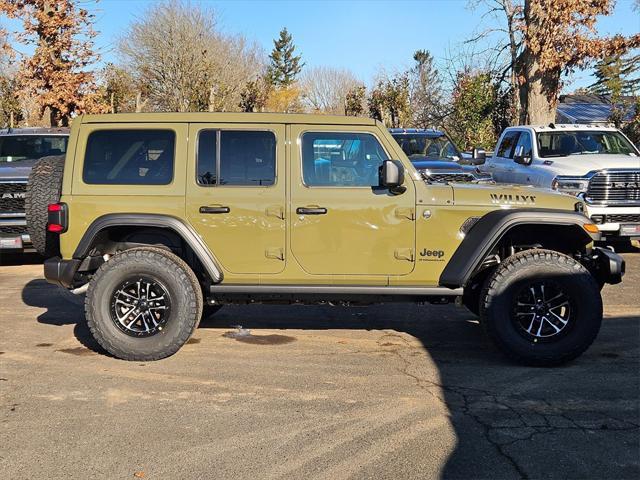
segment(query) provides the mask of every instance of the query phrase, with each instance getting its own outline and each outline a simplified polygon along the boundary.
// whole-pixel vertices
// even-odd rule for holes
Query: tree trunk
[[[520,124],[544,125],[555,122],[557,100],[560,88],[560,69],[542,69],[537,53],[531,51],[531,45],[538,43],[536,36],[542,36],[544,31],[542,26],[548,20],[545,15],[533,15],[531,11],[531,0],[525,0],[524,13],[527,27],[524,42],[524,50],[521,55],[522,73],[524,77],[524,82],[520,87],[520,99],[521,107]]]

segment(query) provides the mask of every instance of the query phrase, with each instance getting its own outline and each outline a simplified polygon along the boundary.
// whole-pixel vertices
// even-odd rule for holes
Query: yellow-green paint
[[[314,115],[214,113],[83,115],[74,121],[65,166],[62,199],[69,206],[69,230],[60,237],[63,258],[70,258],[89,225],[102,215],[113,213],[153,213],[173,216],[191,225],[209,247],[224,273],[225,282],[255,284],[334,284],[435,286],[442,271],[464,237],[459,229],[468,217],[479,217],[495,209],[530,207],[573,210],[576,199],[570,196],[533,188],[470,184],[432,185],[425,183],[383,125],[370,119]],[[405,193],[398,195],[376,194],[370,188],[308,187],[301,181],[300,137],[306,131],[367,132],[377,137],[390,158],[401,160],[405,168]],[[175,169],[173,183],[161,186],[85,185],[81,174],[88,135],[94,130],[111,128],[170,129],[176,133]],[[195,171],[196,141],[199,130],[212,129],[271,130],[276,136],[276,185],[263,187],[203,186],[197,185]],[[228,206],[231,213],[224,215],[201,215],[199,206]],[[296,215],[296,207],[319,206],[327,208],[327,215]]]

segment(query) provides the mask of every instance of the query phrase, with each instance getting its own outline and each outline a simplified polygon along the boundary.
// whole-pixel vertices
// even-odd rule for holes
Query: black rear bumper
[[[67,288],[69,288],[73,286],[74,277],[81,263],[79,259],[64,260],[59,257],[54,257],[44,261],[44,275],[47,282]]]
[[[593,257],[595,261],[596,269],[594,274],[602,283],[615,284],[620,283],[625,272],[625,260],[618,254],[604,248],[596,247],[593,250]]]

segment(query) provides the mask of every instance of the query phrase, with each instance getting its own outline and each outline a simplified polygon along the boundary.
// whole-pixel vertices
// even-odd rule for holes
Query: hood
[[[575,211],[575,204],[580,201],[574,196],[561,193],[552,190],[516,185],[476,184],[453,184],[454,205],[481,206],[490,206],[494,208],[544,208]]]
[[[625,155],[613,155],[597,154],[592,155],[587,154],[583,155],[575,155],[567,157],[556,157],[546,158],[543,160],[553,162],[548,168],[552,168],[557,175],[565,175],[582,176],[592,171],[596,170],[620,168],[640,168],[640,157]]]
[[[28,179],[30,173],[32,168],[39,159],[29,159],[13,162],[0,162],[0,179],[11,180],[17,180]]]
[[[447,159],[433,159],[421,158],[415,159],[415,157],[412,157],[411,162],[416,169],[420,170],[425,169],[429,169],[433,170],[437,169],[458,170],[462,170],[462,166],[455,162]]]

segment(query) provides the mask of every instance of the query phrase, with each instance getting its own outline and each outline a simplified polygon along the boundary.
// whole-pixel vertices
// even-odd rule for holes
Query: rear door
[[[362,128],[354,127],[349,131],[332,131],[331,126],[291,126],[292,147],[291,152],[291,247],[295,259],[307,273],[321,275],[367,275],[380,277],[365,279],[361,282],[384,282],[389,275],[404,275],[413,271],[415,259],[415,187],[408,177],[405,181],[406,192],[395,196],[386,189],[379,187],[379,167],[384,160],[389,159],[389,146],[376,136]]]
[[[272,126],[268,128],[247,124],[191,124],[189,128],[189,160],[186,203],[187,217],[225,270],[238,274],[274,274],[283,271],[285,263],[286,232],[285,213],[285,129],[283,125]]]

